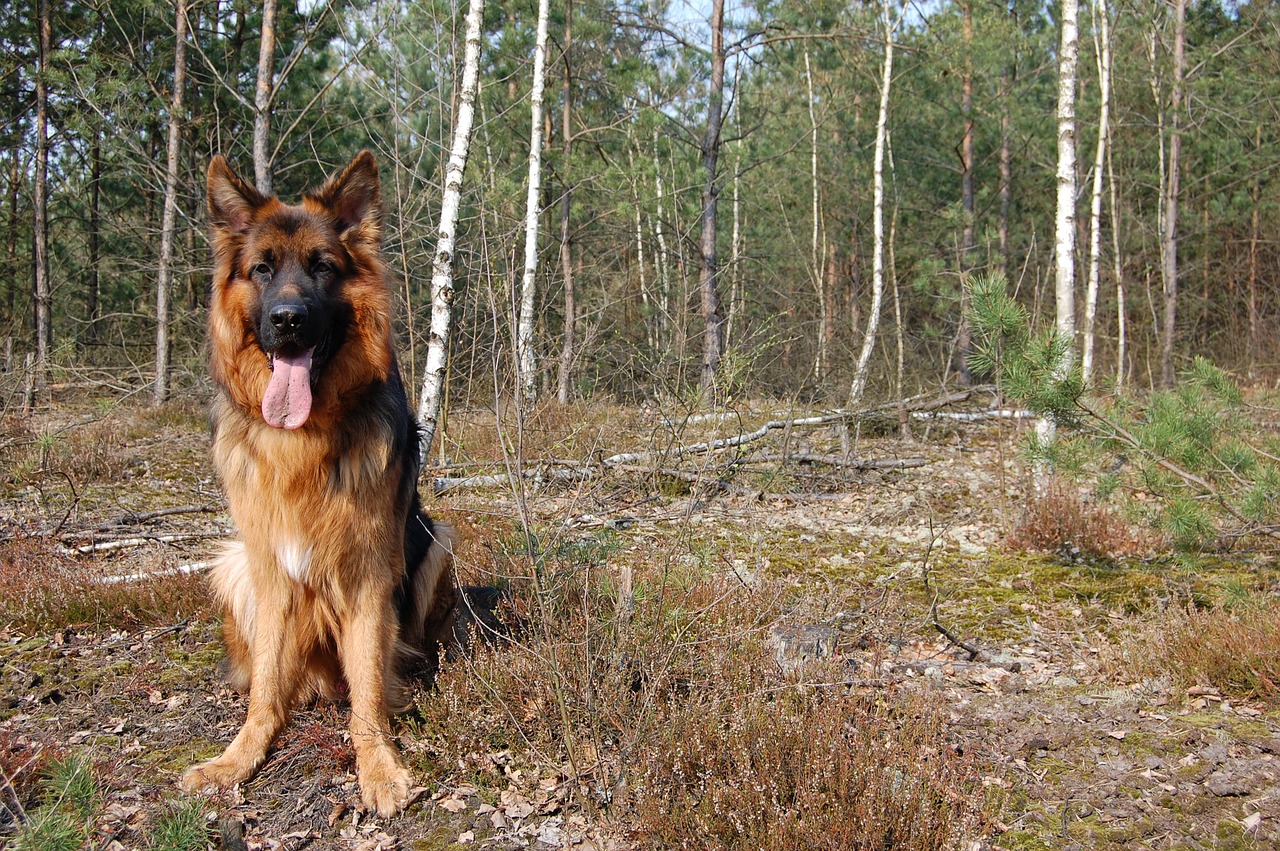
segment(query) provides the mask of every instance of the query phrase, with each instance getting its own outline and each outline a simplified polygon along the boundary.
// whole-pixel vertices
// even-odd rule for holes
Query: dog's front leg
[[[397,636],[397,621],[391,600],[391,591],[369,588],[362,591],[340,639],[339,651],[350,694],[351,708],[350,732],[356,750],[359,779],[364,804],[385,817],[396,814],[406,805],[412,777],[404,766],[391,739],[385,695],[393,647]]]
[[[249,708],[245,722],[238,734],[221,756],[190,769],[183,776],[181,785],[188,792],[227,789],[250,777],[265,760],[268,748],[287,723],[290,707],[297,692],[304,664],[304,653],[297,645],[300,635],[291,618],[288,590],[283,588],[257,590],[256,628],[253,642]]]

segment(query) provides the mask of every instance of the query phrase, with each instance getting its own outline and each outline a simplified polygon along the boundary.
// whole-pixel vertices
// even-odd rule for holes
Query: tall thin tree
[[[872,302],[867,318],[866,330],[856,365],[849,396],[849,407],[856,407],[862,400],[866,387],[870,361],[877,336],[885,282],[884,168],[888,136],[888,118],[893,69],[894,36],[905,5],[894,16],[889,0],[881,0],[881,23],[883,31],[883,56],[880,99],[873,163],[873,235]]]
[[[44,386],[51,348],[51,292],[48,225],[49,89],[49,64],[52,51],[52,27],[49,0],[37,0],[37,71],[35,81],[35,151],[33,199],[33,232],[35,355],[33,367],[32,385],[38,389]]]
[[[1172,52],[1172,82],[1170,96],[1168,161],[1165,172],[1163,228],[1161,234],[1161,265],[1164,301],[1160,343],[1160,384],[1164,387],[1172,387],[1174,383],[1173,351],[1176,334],[1178,291],[1178,242],[1177,227],[1179,208],[1182,136],[1182,112],[1184,92],[1186,19],[1186,0],[1173,0],[1174,28]]]
[[[178,209],[178,187],[186,66],[187,14],[186,0],[177,0],[175,16],[175,49],[173,87],[169,109],[165,189],[157,283],[156,310],[157,314],[155,364],[156,373],[152,396],[153,404],[160,405],[167,401],[169,393],[170,324],[169,309],[172,280],[173,251]]]
[[[572,122],[572,101],[573,85],[571,60],[573,43],[573,0],[566,0],[562,64],[562,155],[561,172],[562,194],[560,206],[560,245],[559,249],[563,281],[564,300],[562,342],[558,377],[557,398],[561,405],[569,401],[572,370],[575,354],[576,306],[571,219],[573,187],[570,178],[573,141]]]
[[[1057,136],[1058,155],[1055,236],[1055,332],[1069,343],[1063,350],[1053,370],[1058,377],[1066,377],[1072,365],[1075,330],[1075,250],[1076,228],[1076,119],[1075,112],[1078,71],[1078,0],[1061,0],[1058,69]],[[1037,437],[1043,446],[1052,444],[1056,437],[1056,429],[1053,419],[1044,416],[1036,424]],[[1048,484],[1049,469],[1042,465],[1036,470],[1035,481],[1037,489],[1042,491]]]
[[[276,31],[278,0],[264,0],[263,6],[257,75],[254,100],[253,155],[256,188],[265,195],[272,195],[272,161],[270,145],[270,128],[275,86],[274,61],[276,45]]]
[[[725,63],[724,28],[724,0],[713,0],[710,18],[711,34],[711,74],[708,94],[707,121],[701,149],[701,156],[704,172],[702,198],[700,247],[701,265],[699,280],[703,326],[703,353],[699,385],[704,394],[712,390],[723,353],[723,320],[718,289],[717,227],[717,208],[719,191],[717,173],[723,115],[723,94]]]
[[[974,146],[975,124],[973,104],[974,79],[973,62],[973,46],[974,34],[972,1],[961,2],[962,26],[963,71],[961,85],[961,111],[963,119],[963,129],[960,147],[962,224],[959,268],[962,278],[970,271],[974,260],[976,215],[974,185]],[[968,359],[972,343],[968,314],[968,288],[962,285],[960,289],[960,309],[955,342],[955,368],[961,383],[967,385],[971,383]]]
[[[447,375],[449,342],[454,294],[453,269],[457,223],[461,197],[462,183],[473,133],[481,48],[484,0],[470,0],[465,25],[465,42],[462,78],[449,158],[447,162],[435,251],[433,257],[431,285],[432,303],[426,362],[417,415],[421,430],[420,459],[425,464],[438,427]]]
[[[538,253],[538,236],[541,207],[541,166],[543,142],[543,103],[545,76],[545,62],[549,5],[548,0],[539,0],[531,97],[531,124],[525,223],[524,267],[521,284],[520,306],[516,338],[516,358],[519,389],[528,401],[537,397],[537,380],[534,332],[534,318]]]
[[[1096,23],[1094,34],[1099,75],[1099,117],[1097,146],[1094,159],[1090,214],[1090,238],[1081,365],[1083,379],[1087,383],[1092,377],[1095,347],[1095,331],[1100,283],[1103,183],[1109,137],[1111,82],[1110,13],[1105,0],[1098,0],[1091,6]]]

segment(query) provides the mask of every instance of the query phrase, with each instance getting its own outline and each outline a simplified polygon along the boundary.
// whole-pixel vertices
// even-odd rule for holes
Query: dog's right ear
[[[222,155],[217,155],[210,161],[207,180],[207,199],[210,222],[216,235],[229,236],[239,236],[247,232],[257,209],[267,202],[267,198],[233,172]]]

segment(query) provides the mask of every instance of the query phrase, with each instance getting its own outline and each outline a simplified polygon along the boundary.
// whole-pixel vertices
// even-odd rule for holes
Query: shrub
[[[1105,505],[1084,500],[1077,489],[1060,481],[1053,481],[1043,494],[1031,499],[1009,538],[1010,545],[1016,548],[1060,554],[1072,559],[1083,558],[1105,561],[1146,556],[1167,548],[1167,544],[1159,535],[1148,529],[1138,527],[1126,521]]]
[[[931,700],[880,689],[866,696],[841,681],[848,675],[839,665],[813,673],[827,685],[815,686],[781,673],[765,641],[769,628],[791,607],[785,586],[764,581],[749,588],[695,558],[652,550],[649,563],[628,551],[634,600],[620,594],[613,549],[604,540],[573,546],[541,546],[537,557],[497,564],[503,575],[526,574],[510,583],[510,619],[528,626],[445,667],[437,679],[438,692],[419,702],[420,723],[412,738],[435,767],[460,767],[478,782],[524,782],[533,798],[550,784],[633,825],[643,848],[852,848],[938,849],[954,847],[984,831],[986,806],[976,765],[949,746],[943,718]],[[538,755],[538,765],[509,765],[509,752]]]
[[[1280,705],[1280,602],[1269,601],[1262,605],[1246,605],[1208,610],[1173,608],[1161,615],[1144,634],[1123,648],[1119,662],[1130,672],[1148,676],[1167,676],[1181,689],[1197,685],[1215,687],[1221,694],[1243,699],[1257,699]]]

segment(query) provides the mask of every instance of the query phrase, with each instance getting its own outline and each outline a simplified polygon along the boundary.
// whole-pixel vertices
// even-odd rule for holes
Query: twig
[[[69,555],[79,554],[84,555],[99,552],[104,552],[141,547],[154,543],[176,543],[191,540],[196,540],[215,536],[221,533],[191,533],[167,535],[135,537],[92,543],[71,547],[63,547],[64,552]]]
[[[213,566],[213,561],[200,561],[177,566],[173,568],[143,573],[104,576],[96,579],[95,583],[108,585],[144,581],[174,576],[191,574],[201,572]]]
[[[930,541],[921,563],[921,574],[926,593],[931,594],[931,599],[928,618],[933,628],[955,645],[969,653],[969,661],[977,661],[983,651],[975,645],[963,641],[943,625],[938,618],[938,590],[936,586],[930,587],[929,559],[938,536],[934,534],[933,522],[931,517],[929,521]]]
[[[887,459],[846,459],[841,456],[806,453],[785,454],[781,453],[767,453],[753,456],[747,459],[742,463],[765,463],[794,462],[814,464],[821,464],[857,470],[903,469],[921,467],[930,463],[927,459],[921,458]]]

